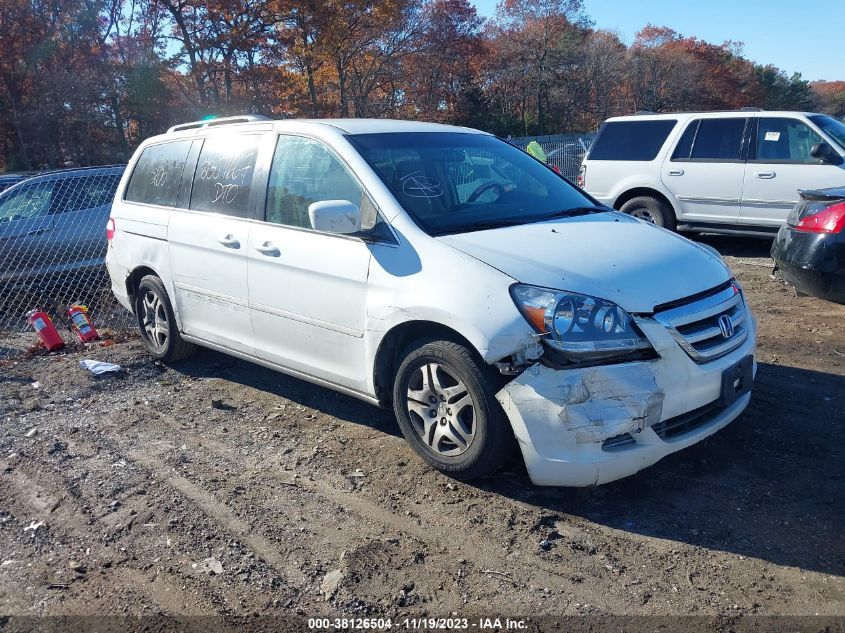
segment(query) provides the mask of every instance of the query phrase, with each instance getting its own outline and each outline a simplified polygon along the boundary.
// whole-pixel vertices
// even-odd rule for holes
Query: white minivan
[[[631,215],[672,229],[719,233],[748,234],[773,237],[799,199],[799,190],[839,187],[845,184],[845,124],[827,115],[802,112],[769,111],[747,108],[739,111],[656,114],[650,113],[611,118],[602,126],[582,165],[578,184],[601,202]]]
[[[409,121],[367,120],[268,121],[259,117],[236,117],[180,125],[144,142],[134,154],[118,189],[108,226],[108,267],[115,296],[136,315],[145,346],[155,358],[170,362],[187,357],[199,344],[393,409],[403,434],[416,452],[432,466],[459,478],[476,478],[494,472],[519,447],[533,482],[546,485],[588,486],[627,476],[718,431],[748,406],[754,373],[755,326],[741,289],[718,254],[659,227],[602,206],[539,161],[494,136],[470,129]]]

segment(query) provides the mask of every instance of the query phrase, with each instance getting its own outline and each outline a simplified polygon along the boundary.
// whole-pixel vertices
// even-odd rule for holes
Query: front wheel
[[[135,297],[135,312],[139,326],[142,341],[151,355],[158,360],[169,362],[185,359],[194,353],[196,348],[193,344],[184,341],[179,333],[171,303],[163,284],[157,276],[147,275],[142,278],[138,285]]]
[[[475,352],[458,343],[447,340],[426,340],[417,342],[407,349],[395,377],[393,392],[394,412],[403,434],[416,453],[434,468],[460,479],[474,479],[489,475],[503,465],[513,454],[515,442],[509,422],[494,395],[501,386],[501,376],[481,360]]]

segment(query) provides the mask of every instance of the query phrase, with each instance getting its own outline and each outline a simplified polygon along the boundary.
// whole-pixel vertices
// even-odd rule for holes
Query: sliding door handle
[[[220,238],[216,241],[222,245],[229,248],[234,248],[236,249],[240,247],[240,242],[233,234],[228,234]]]
[[[264,255],[269,256],[276,257],[280,256],[280,252],[279,248],[275,246],[272,242],[267,241],[262,244],[255,247],[255,250],[259,252]]]

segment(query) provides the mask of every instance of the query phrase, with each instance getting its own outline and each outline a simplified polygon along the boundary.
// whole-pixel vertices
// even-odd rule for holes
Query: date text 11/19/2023
[[[309,630],[387,630],[395,628],[402,630],[522,630],[527,629],[527,622],[522,619],[517,619],[497,617],[483,617],[473,618],[447,617],[443,618],[429,617],[405,618],[395,620],[388,618],[308,618],[308,626]]]

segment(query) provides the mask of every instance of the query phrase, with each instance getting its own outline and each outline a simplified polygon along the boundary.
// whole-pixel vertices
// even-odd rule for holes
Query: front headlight
[[[514,284],[511,288],[512,297],[524,317],[538,333],[546,335],[544,341],[572,361],[600,360],[624,355],[640,350],[651,349],[651,345],[636,328],[630,315],[613,302],[583,294],[549,289],[521,284]]]

